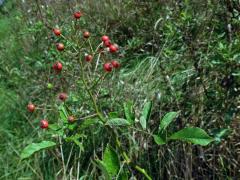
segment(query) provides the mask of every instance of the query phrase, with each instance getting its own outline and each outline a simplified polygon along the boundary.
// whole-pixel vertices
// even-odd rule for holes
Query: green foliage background
[[[133,101],[136,115],[140,115],[145,102],[153,101],[153,109],[148,126],[153,131],[157,130],[160,119],[169,111],[180,111],[180,114],[171,130],[177,130],[187,126],[195,126],[203,128],[217,140],[213,145],[202,147],[175,142],[162,146],[158,146],[146,136],[137,133],[129,134],[125,144],[129,151],[129,156],[145,168],[149,174],[157,179],[240,179],[240,156],[239,135],[240,77],[239,3],[235,0],[166,1],[147,1],[127,0],[115,1],[91,0],[82,2],[74,1],[52,1],[36,0],[36,4],[30,1],[7,1],[0,8],[0,135],[0,179],[56,179],[61,177],[62,162],[57,155],[58,150],[51,150],[37,154],[32,158],[21,162],[19,156],[22,149],[29,143],[38,141],[44,136],[42,132],[38,130],[38,123],[43,113],[51,119],[56,115],[38,111],[33,117],[26,112],[26,106],[29,101],[44,105],[49,104],[51,99],[55,98],[52,92],[47,87],[45,72],[54,60],[54,53],[51,45],[53,37],[52,32],[45,26],[46,22],[50,27],[60,26],[66,33],[70,33],[68,23],[74,10],[82,9],[88,19],[82,20],[85,28],[97,35],[107,33],[121,46],[124,57],[121,61],[122,68],[118,76],[113,77],[107,87],[114,88],[114,92],[104,88],[107,97],[102,100],[107,109],[110,103],[110,108],[105,111],[115,111],[119,115],[123,115],[123,104],[129,100]],[[70,164],[73,168],[71,173],[77,172],[76,165],[80,162],[80,175],[95,179],[101,174],[93,162],[92,150],[99,157],[104,149],[101,142],[107,143],[110,138],[100,132],[96,133],[88,128],[89,136],[84,145],[85,152],[79,156],[79,147],[73,144],[63,146],[67,158],[71,152]],[[66,76],[68,82],[64,85],[63,90],[74,82]],[[132,176],[141,180],[140,174],[132,172]],[[229,135],[225,137],[221,134],[223,129]],[[83,95],[78,97],[80,102],[84,100]],[[71,70],[71,64],[66,64],[67,68]]]

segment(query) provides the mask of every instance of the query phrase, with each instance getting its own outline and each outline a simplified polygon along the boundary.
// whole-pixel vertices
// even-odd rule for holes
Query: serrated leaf
[[[161,131],[165,130],[172,121],[177,117],[178,113],[179,112],[170,112],[166,114],[160,122],[159,129],[159,131]]]
[[[161,145],[166,144],[166,143],[163,138],[162,138],[158,135],[153,135],[154,140],[156,144]]]
[[[180,140],[190,142],[194,144],[196,144],[200,145],[205,146],[212,142],[214,139],[207,134],[203,129],[195,127],[187,127],[177,132],[172,135],[171,135],[169,139],[176,140]]]
[[[104,153],[103,158],[103,162],[105,165],[107,171],[111,177],[115,176],[118,172],[120,168],[120,164],[119,161],[118,156],[114,149],[108,145],[105,150]]]
[[[152,102],[147,102],[144,106],[141,117],[140,118],[140,123],[143,129],[146,129],[147,127],[147,123],[150,117],[152,105]]]
[[[118,118],[114,118],[109,120],[108,120],[106,124],[106,125],[115,126],[127,126],[131,125],[126,119]]]
[[[30,144],[24,148],[20,156],[22,158],[20,159],[25,159],[29,157],[34,154],[34,153],[44,149],[52,147],[56,145],[56,143],[51,141],[43,141],[39,143],[34,143]]]
[[[125,102],[123,106],[124,106],[124,112],[127,120],[132,124],[134,123],[134,119],[135,115],[134,117],[133,107],[133,103],[130,101],[126,102]]]

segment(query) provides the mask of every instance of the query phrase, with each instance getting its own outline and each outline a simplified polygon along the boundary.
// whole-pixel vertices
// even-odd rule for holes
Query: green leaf
[[[101,169],[102,172],[106,180],[110,180],[111,179],[109,173],[108,173],[106,165],[103,163],[103,161],[97,159],[96,161],[97,163],[98,168]]]
[[[214,139],[207,134],[203,129],[195,127],[187,127],[177,132],[172,135],[171,135],[169,139],[176,140],[180,140],[190,142],[194,144],[196,144],[200,145],[205,146],[212,142]]]
[[[69,137],[66,137],[65,140],[67,142],[73,142],[79,147],[81,151],[84,151],[84,147],[82,143],[82,142],[79,141],[80,138],[86,138],[86,136],[81,134],[76,134]]]
[[[80,150],[84,152],[85,150],[83,145],[79,140],[75,139],[73,141],[80,149]]]
[[[216,129],[212,130],[211,134],[214,136],[215,140],[215,141],[219,142],[223,139],[232,132],[231,131],[229,128],[219,128],[221,129]]]
[[[49,124],[48,128],[55,131],[60,130],[62,128],[59,124],[55,123],[51,124]]]
[[[121,172],[118,178],[120,180],[129,180],[128,173],[127,171],[122,171],[124,172]]]
[[[76,122],[75,124],[70,124],[66,127],[70,130],[73,131],[77,126]]]
[[[100,123],[99,119],[95,118],[91,118],[83,120],[82,121],[80,125],[80,129],[82,130],[87,128],[93,125],[98,124]]]
[[[163,138],[162,138],[158,135],[153,135],[154,140],[156,144],[161,145],[166,144],[166,143]]]
[[[115,176],[118,172],[120,168],[120,165],[117,153],[113,149],[113,148],[108,145],[105,150],[104,153],[103,158],[103,162],[105,165],[107,171],[110,175],[111,177]]]
[[[127,119],[129,123],[133,124],[134,122],[134,118],[135,118],[133,110],[133,103],[130,101],[126,102],[125,102],[123,106],[124,106],[124,111],[126,118]]]
[[[179,112],[170,112],[166,114],[160,122],[159,129],[159,131],[165,130],[172,121],[177,117],[178,113]]]
[[[54,124],[49,124],[48,128],[50,129],[46,132],[48,133],[46,134],[57,135],[63,136],[64,135],[64,131],[62,127],[56,123],[52,123]]]
[[[22,158],[20,159],[25,159],[29,157],[36,152],[47,148],[52,147],[56,145],[56,143],[51,141],[43,141],[39,143],[34,143],[30,144],[24,148],[20,156]]]
[[[140,118],[140,123],[143,129],[146,129],[147,127],[147,123],[150,117],[152,105],[152,102],[147,102],[144,106],[142,113],[142,116]]]
[[[127,126],[131,125],[126,119],[118,118],[113,118],[115,119],[111,119],[107,121],[106,125],[115,126]]]
[[[69,122],[68,121],[67,118],[68,120],[68,114],[63,104],[62,103],[59,107],[59,111],[60,119],[65,123]]]
[[[110,118],[118,118],[119,117],[117,112],[111,112],[108,114]]]

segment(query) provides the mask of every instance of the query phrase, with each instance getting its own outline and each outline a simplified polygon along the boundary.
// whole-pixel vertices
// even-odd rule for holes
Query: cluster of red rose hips
[[[111,53],[115,53],[119,50],[118,45],[114,44],[112,44],[109,37],[105,35],[101,37],[102,44],[102,48],[105,47],[107,51],[108,51]],[[103,68],[105,71],[106,72],[110,72],[114,69],[112,68],[116,68],[116,69],[120,67],[120,63],[116,60],[112,60],[103,64]],[[62,63],[58,61],[54,63],[52,67],[53,69],[56,73],[60,73],[62,71],[63,67]],[[40,121],[40,126],[43,130],[44,129],[48,128],[48,121],[45,119],[44,119]],[[32,113],[34,112],[36,108],[34,104],[33,103],[29,103],[27,106],[28,111]],[[67,94],[65,93],[60,93],[58,96],[59,100],[64,101],[62,102],[66,101],[67,97]],[[63,43],[58,43],[57,42],[56,47],[58,51],[63,51],[65,47]],[[62,34],[61,30],[57,28],[55,28],[54,27],[53,32],[56,36],[61,36]],[[86,55],[85,56],[85,61],[90,62],[93,60],[93,56],[89,54],[88,54]],[[81,12],[75,12],[73,15],[76,20],[81,18],[82,14]],[[90,32],[86,31],[83,32],[83,36],[86,40],[87,39],[90,37]],[[68,118],[68,122],[72,124],[75,120],[74,116],[69,116]]]

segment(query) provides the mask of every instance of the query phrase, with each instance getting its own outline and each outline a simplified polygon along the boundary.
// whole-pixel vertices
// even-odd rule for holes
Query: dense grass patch
[[[91,0],[80,3],[76,1],[39,1],[32,3],[21,1],[8,1],[1,7],[0,16],[0,151],[0,179],[80,179],[97,179],[106,177],[106,170],[122,179],[132,178],[143,179],[144,173],[155,179],[232,179],[240,177],[239,166],[239,94],[240,89],[239,48],[239,3],[235,1],[181,1],[173,3],[168,1],[143,1],[127,0],[115,1]],[[77,24],[72,15],[78,9],[85,12],[79,26],[93,35],[92,45],[96,46],[102,34],[108,34],[120,47],[120,57],[112,56],[121,62],[121,68],[106,77],[98,92],[99,98],[97,103],[105,118],[122,118],[116,122],[122,124],[129,124],[124,119],[134,122],[134,126],[117,128],[112,132],[103,128],[101,123],[84,124],[81,120],[76,129],[66,128],[63,136],[39,129],[39,121],[44,118],[48,118],[50,125],[55,123],[64,116],[58,112],[65,109],[80,118],[96,110],[89,94],[81,88],[85,85],[81,80],[81,66],[74,53],[57,53],[54,44],[62,40],[68,52],[74,50],[68,41],[54,36],[51,29],[57,27],[73,42],[83,43],[82,32],[76,30]],[[174,133],[187,127],[198,127],[198,129],[187,129],[187,132],[200,131],[202,139],[196,143],[204,144],[204,137],[213,143],[203,147],[189,143],[196,141],[196,136],[189,141],[164,141]],[[57,147],[36,153],[31,158],[21,161],[20,156],[22,149],[33,142],[37,143],[43,140],[51,140],[57,143]],[[52,74],[52,64],[60,59],[65,67],[61,74]],[[58,93],[63,91],[69,92],[69,99],[63,107],[57,99]],[[168,112],[178,115],[164,121],[172,123],[161,132],[159,126]],[[26,107],[29,102],[37,104],[37,110],[32,114],[27,112]],[[84,66],[87,76],[91,80],[90,66]],[[122,144],[121,148],[117,147],[114,132]],[[104,170],[104,161],[112,166]],[[123,158],[126,151],[131,163]],[[117,175],[112,165],[121,170]],[[208,139],[208,133],[214,140]],[[87,47],[83,51],[90,52]]]

